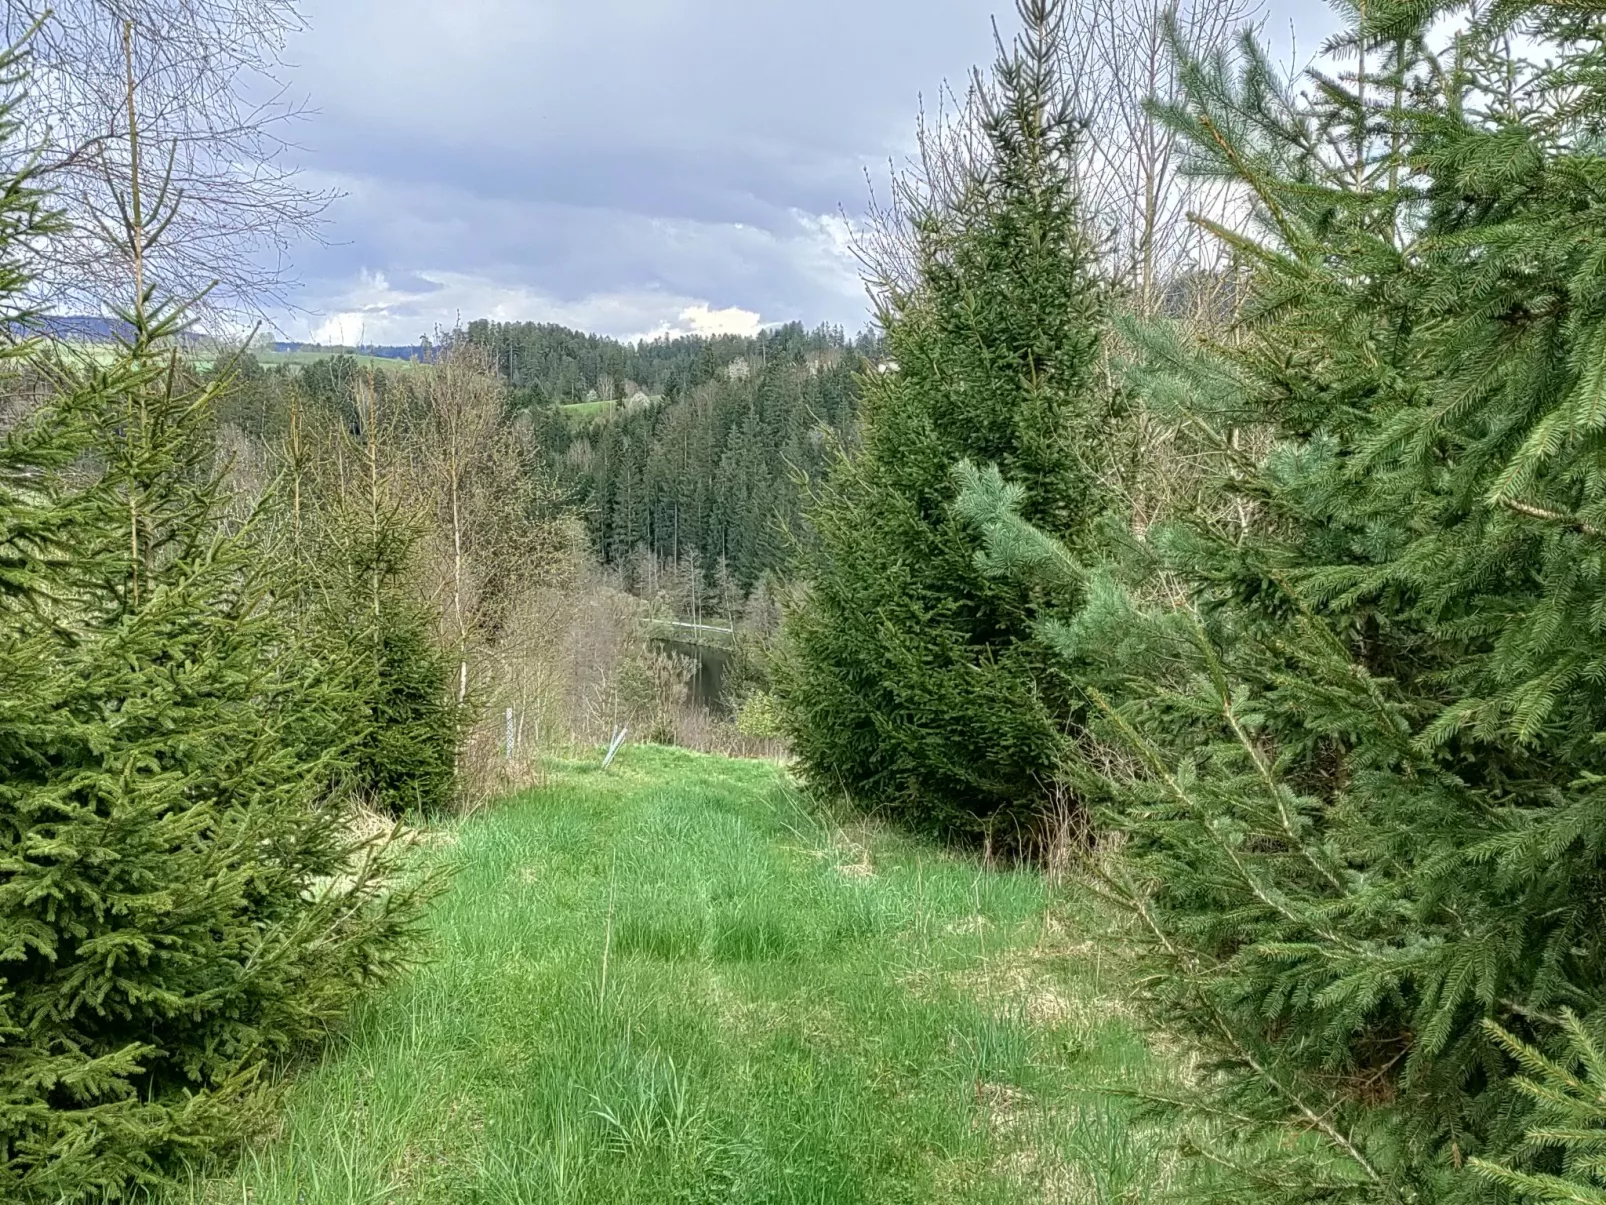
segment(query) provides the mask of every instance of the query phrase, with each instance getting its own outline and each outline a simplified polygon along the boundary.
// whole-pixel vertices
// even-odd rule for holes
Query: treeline
[[[568,483],[588,519],[601,560],[641,580],[643,557],[675,565],[691,560],[710,584],[726,579],[747,593],[767,574],[784,573],[806,535],[801,513],[810,483],[818,480],[837,442],[851,438],[858,405],[858,383],[872,363],[834,332],[807,333],[791,325],[746,344],[746,354],[720,361],[709,343],[698,348],[695,371],[673,379],[664,401],[606,412],[580,425],[562,419],[542,424],[543,438],[560,478]]]
[[[1168,17],[1173,79],[1142,113],[1191,177],[1224,182],[1220,208],[1196,215],[1224,251],[1205,275],[1223,283],[1185,319],[1115,274],[1085,210],[1075,63],[1060,0],[1021,0],[1025,29],[955,126],[928,138],[922,172],[904,179],[876,283],[893,371],[870,379],[859,449],[834,465],[809,515],[819,531],[777,679],[786,726],[812,780],[932,831],[1029,853],[1050,844],[1080,860],[1087,884],[1123,912],[1149,1016],[1204,1055],[1188,1101],[1153,1102],[1191,1119],[1183,1144],[1204,1156],[1179,1194],[1197,1200],[1416,1202],[1606,1200],[1606,914],[1606,817],[1603,416],[1606,412],[1606,21],[1596,7],[1523,1],[1468,11],[1445,3],[1370,3],[1335,45],[1343,71],[1286,80],[1255,40],[1198,46]]]
[[[662,337],[630,344],[548,323],[500,323],[482,319],[470,322],[460,336],[483,351],[509,384],[519,404],[531,407],[549,403],[568,404],[591,400],[625,400],[639,391],[653,397],[676,397],[720,376],[737,359],[756,368],[772,356],[791,358],[800,352],[830,355],[850,344],[841,328],[827,326],[808,331],[794,323],[751,336],[730,335]],[[850,343],[862,356],[875,354],[878,340],[873,333],[864,333]]]

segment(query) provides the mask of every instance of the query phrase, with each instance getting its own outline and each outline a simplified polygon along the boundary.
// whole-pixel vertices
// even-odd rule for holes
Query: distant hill
[[[793,362],[818,369],[836,361],[846,349],[873,360],[879,358],[879,337],[871,331],[850,339],[840,327],[826,326],[807,329],[800,322],[776,326],[751,337],[731,335],[666,337],[630,343],[550,324],[527,322],[501,323],[482,319],[470,322],[459,337],[484,349],[515,394],[518,404],[533,407],[551,403],[568,404],[630,399],[639,393],[652,397],[677,397],[714,378],[742,379],[774,362]]]
[[[90,342],[109,342],[119,338],[128,339],[132,333],[132,328],[122,320],[84,315],[51,315],[41,319],[38,325],[44,332],[54,338]]]
[[[399,346],[373,345],[326,345],[308,342],[277,341],[267,345],[274,352],[300,355],[327,356],[350,355],[369,358],[406,360],[428,358],[430,349],[417,345]]]
[[[111,343],[120,339],[125,341],[132,338],[133,328],[129,323],[117,318],[87,315],[47,315],[30,324],[33,329],[54,339],[85,343]],[[191,343],[204,341],[206,337],[196,332],[188,332],[185,339]]]

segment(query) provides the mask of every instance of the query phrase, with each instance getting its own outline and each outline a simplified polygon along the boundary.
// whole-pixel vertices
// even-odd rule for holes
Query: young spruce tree
[[[807,599],[788,621],[789,651],[778,680],[794,748],[811,780],[935,831],[1016,839],[1057,773],[1067,697],[1030,636],[1041,601],[1035,590],[983,575],[976,566],[977,537],[952,511],[954,465],[966,458],[996,463],[1029,488],[1031,519],[1074,545],[1087,540],[1101,509],[1095,470],[1101,395],[1095,377],[1104,307],[1093,248],[1079,223],[1075,182],[1077,119],[1067,106],[1060,47],[1062,5],[1056,0],[1022,0],[1023,35],[1000,53],[990,81],[976,81],[977,143],[936,153],[923,185],[904,185],[906,263],[889,273],[878,300],[889,362],[864,380],[862,446],[838,463],[813,502],[811,519],[819,537],[806,556]]]
[[[1564,1057],[1576,1016],[1599,1020],[1606,990],[1606,487],[1605,20],[1596,6],[1514,2],[1466,13],[1452,4],[1372,2],[1359,11],[1346,78],[1314,76],[1295,94],[1250,43],[1236,79],[1221,62],[1186,64],[1187,101],[1166,116],[1194,140],[1200,167],[1232,178],[1255,205],[1256,229],[1229,237],[1248,266],[1246,319],[1234,344],[1191,349],[1166,330],[1137,331],[1139,391],[1214,440],[1241,522],[1184,521],[1149,537],[1167,587],[1117,585],[1124,569],[1092,572],[1010,513],[1021,498],[997,473],[970,471],[964,510],[989,532],[992,568],[1084,583],[1088,605],[1043,630],[1102,713],[1103,753],[1081,776],[1127,839],[1108,886],[1138,917],[1155,963],[1152,1001],[1168,1024],[1190,1031],[1216,1058],[1218,1094],[1199,1093],[1243,1142],[1214,1152],[1278,1200],[1473,1201],[1520,1181],[1465,1172],[1469,1159],[1521,1162],[1520,1176],[1565,1172],[1565,1143],[1525,1142],[1533,1094],[1511,1080],[1513,1050]],[[1254,1137],[1253,1120],[1292,1124],[1307,1137],[1268,1143]]]
[[[409,477],[417,471],[394,413],[399,399],[387,395],[382,374],[365,379],[355,376],[338,386],[350,394],[311,401],[297,389],[281,450],[285,483],[268,502],[267,539],[281,582],[279,601],[304,647],[320,662],[344,701],[342,772],[350,789],[366,806],[393,816],[442,814],[456,801],[458,758],[473,713],[474,699],[458,696],[457,661],[418,585],[418,555],[425,522]]]
[[[0,441],[0,1199],[57,1203],[119,1199],[237,1136],[263,1066],[324,1033],[363,990],[394,972],[405,956],[421,890],[398,879],[395,846],[352,840],[338,793],[346,701],[301,649],[277,609],[277,583],[228,513],[228,496],[208,433],[214,388],[190,389],[180,357],[181,309],[154,304],[152,286],[140,282],[126,320],[132,336],[103,368],[26,344],[10,357],[11,384],[53,388]],[[43,203],[22,176],[0,186],[0,301],[13,331]],[[136,273],[162,220],[132,197],[128,248]],[[8,142],[16,126],[0,111]]]

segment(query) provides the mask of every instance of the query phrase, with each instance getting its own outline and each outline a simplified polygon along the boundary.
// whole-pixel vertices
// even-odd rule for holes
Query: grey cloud
[[[438,281],[402,270],[390,273],[390,280],[393,286],[405,292],[427,296],[440,290],[445,287]]]
[[[319,162],[338,166],[342,172],[423,189],[448,180],[484,199],[601,208],[653,217],[771,226],[786,221],[792,211],[826,212],[863,206],[865,161],[841,152],[831,155],[783,145],[618,145],[602,148],[570,140],[524,140],[501,147],[457,144],[418,148],[402,158],[384,144],[340,132],[320,149]]]
[[[767,320],[863,322],[866,310],[848,258],[817,226],[819,216],[860,210],[866,197],[863,171],[907,150],[918,100],[990,53],[989,6],[972,0],[815,0],[810,4],[722,0],[462,0],[311,0],[312,31],[290,49],[301,66],[294,79],[319,111],[300,134],[314,178],[334,181],[350,195],[333,209],[332,245],[302,250],[303,304],[317,311],[358,303],[366,273],[382,272],[411,320],[427,315],[431,291],[412,287],[450,272],[478,279],[492,292],[592,314],[614,326],[637,329],[657,297],[672,315],[689,300],[757,311]],[[584,303],[591,298],[636,298],[630,305]]]
[[[319,265],[338,274],[352,274],[363,268],[386,270],[394,279],[399,272],[459,271],[530,285],[566,299],[623,287],[659,287],[769,311],[788,307],[788,295],[831,271],[802,256],[826,243],[818,221],[790,214],[765,226],[661,217],[615,209],[482,197],[466,189],[436,184],[400,184],[380,179],[336,180],[349,194],[335,210],[336,228],[361,233],[347,244],[322,251]],[[833,287],[852,282],[839,271]]]
[[[320,111],[301,132],[307,168],[350,194],[333,209],[332,245],[303,249],[304,305],[403,324],[454,319],[440,307],[481,303],[540,310],[499,316],[545,318],[562,311],[621,335],[670,322],[689,304],[756,311],[765,320],[863,322],[867,315],[850,256],[819,220],[842,207],[853,216],[867,199],[863,173],[908,154],[919,100],[992,57],[991,12],[1010,9],[1009,0],[462,0],[307,0],[313,30],[290,49],[301,65],[293,81]]]

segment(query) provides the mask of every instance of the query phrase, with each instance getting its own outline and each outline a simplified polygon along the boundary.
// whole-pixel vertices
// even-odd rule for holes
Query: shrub
[[[762,690],[754,690],[741,701],[734,718],[734,725],[738,733],[753,740],[768,741],[777,740],[784,735],[779,714],[772,694]]]

